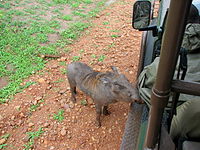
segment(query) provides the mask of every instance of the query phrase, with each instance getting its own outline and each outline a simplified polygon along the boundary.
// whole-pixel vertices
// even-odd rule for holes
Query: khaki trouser
[[[172,121],[170,135],[171,133],[172,138],[174,138],[178,136],[188,137],[192,138],[193,137],[199,137],[200,139],[200,98],[199,96],[195,96],[183,94],[181,94],[179,100],[177,111],[177,115],[174,117]],[[157,71],[159,59],[159,57],[155,59],[153,63],[148,66],[147,65],[141,73],[138,79],[138,87],[140,96],[146,103],[149,107],[151,104],[150,100],[151,94],[151,90],[155,82]],[[185,80],[189,81],[193,81],[200,82],[200,54],[192,54],[188,55],[188,68]],[[170,109],[171,107],[171,97],[170,97],[168,105],[167,105],[166,109]],[[194,124],[191,124],[191,120],[195,119]]]

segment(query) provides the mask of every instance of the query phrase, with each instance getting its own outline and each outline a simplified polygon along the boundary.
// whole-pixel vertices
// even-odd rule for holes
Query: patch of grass
[[[51,0],[57,4],[64,4],[68,3],[68,0]]]
[[[1,135],[1,139],[6,139],[7,140],[10,136],[10,134],[6,134],[2,136]]]
[[[103,22],[103,25],[109,25],[111,23],[107,22]]]
[[[29,109],[32,113],[33,112],[36,111],[42,102],[44,102],[44,99],[40,100],[37,104],[32,104]]]
[[[96,58],[97,56],[94,54],[91,55],[92,58]]]
[[[58,63],[60,64],[58,65],[62,66],[66,66],[66,62],[63,61]]]
[[[73,19],[72,15],[65,15],[61,17],[63,20],[68,21],[72,21]]]
[[[36,11],[35,11],[31,9],[24,9],[25,12],[31,14],[32,15],[36,14]]]
[[[98,59],[99,62],[103,62],[106,57],[105,55],[100,55]]]
[[[67,70],[62,68],[61,70],[60,68],[61,74],[64,74],[64,76],[67,72]]]
[[[89,9],[88,13],[85,12],[86,7],[88,9],[88,5],[93,3],[92,0],[53,0],[49,1],[45,0],[36,0],[36,2],[40,4],[30,7],[26,5],[33,3],[27,0],[23,1],[17,0],[13,1],[15,6],[24,8],[24,10],[14,10],[10,0],[8,1],[3,1],[0,5],[0,61],[0,77],[8,77],[9,83],[6,87],[0,89],[0,104],[7,101],[15,94],[22,91],[26,88],[32,84],[26,83],[28,84],[24,86],[20,86],[23,80],[36,72],[44,67],[46,61],[39,57],[38,58],[38,54],[44,55],[45,54],[56,54],[59,52],[57,50],[69,52],[69,49],[65,49],[66,45],[70,44],[80,36],[82,31],[86,30],[90,25],[88,19],[90,17],[96,16],[101,9],[99,7],[103,4],[105,0],[99,2],[93,10]],[[63,15],[61,11],[66,7],[66,4],[74,10],[76,15],[82,16],[81,21],[70,24],[66,30],[60,32],[61,37],[56,43],[50,44],[46,42],[48,42],[48,34],[56,33],[59,32],[54,29],[60,29],[60,22],[55,20],[59,17],[64,20],[71,20],[70,16]],[[45,20],[45,16],[44,18],[40,16],[41,14],[45,15],[50,6],[55,6],[53,12],[55,17],[50,18],[52,21]],[[12,72],[6,69],[7,64],[12,64],[16,70]],[[74,60],[75,62],[81,58],[75,57]],[[41,43],[46,43],[43,47]]]
[[[94,9],[88,12],[88,15],[91,17],[96,17],[97,15],[100,11],[97,7],[96,9]]]
[[[109,30],[112,32],[120,32],[120,30]]]
[[[62,38],[74,40],[78,38],[81,34],[81,32],[85,30],[85,29],[89,27],[89,25],[90,24],[81,22],[77,22],[72,24],[71,23],[70,27],[61,33]]]
[[[78,52],[83,53],[84,53],[84,49],[82,49]]]
[[[76,3],[72,3],[71,6],[73,8],[78,8],[80,4],[80,2],[74,2]]]
[[[72,59],[73,62],[79,61],[81,58],[80,56],[73,56]]]
[[[110,48],[111,48],[115,46],[115,43],[113,43],[107,46]]]
[[[48,37],[47,34],[42,33],[38,33],[36,36],[36,40],[37,39],[39,43],[46,43],[48,41]]]
[[[5,148],[9,145],[7,144],[1,144],[0,147],[0,149],[7,149]]]
[[[37,108],[41,105],[38,103],[34,105],[33,103],[30,107],[30,111],[33,112],[37,110]]]
[[[81,99],[81,105],[83,106],[87,106],[88,104],[87,100],[83,99],[82,101]]]
[[[60,22],[56,20],[53,20],[49,22],[49,26],[53,28],[59,29],[61,27]]]
[[[92,0],[83,0],[83,3],[87,4],[91,4],[92,2]]]
[[[113,38],[116,38],[120,36],[118,35],[114,34],[110,36]]]
[[[31,82],[33,81],[29,82],[26,82],[26,84],[22,86],[20,86],[20,88],[18,92],[21,92],[25,89],[34,84],[36,84],[36,82]]]
[[[62,122],[64,118],[64,110],[62,109],[60,109],[57,114],[55,114],[53,115],[53,119],[58,120],[60,122]]]
[[[10,134],[6,134],[2,136],[1,135],[1,139],[3,139],[7,140],[10,136]],[[0,147],[0,149],[7,149],[5,148],[9,145],[7,144],[1,144]]]
[[[57,79],[59,80],[52,82],[55,83],[59,83],[64,82],[64,79]]]
[[[86,14],[85,14],[79,11],[73,11],[73,13],[75,16],[86,17],[88,15]]]
[[[32,146],[33,148],[35,138],[39,138],[44,132],[41,127],[40,129],[39,127],[39,130],[34,132],[29,132],[27,133],[29,140],[27,144],[24,144],[24,149],[22,150],[28,150],[32,149]]]
[[[11,8],[11,4],[9,3],[0,3],[0,8],[9,9]]]

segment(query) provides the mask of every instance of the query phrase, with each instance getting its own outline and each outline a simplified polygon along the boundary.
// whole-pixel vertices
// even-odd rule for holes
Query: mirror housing
[[[137,1],[134,3],[133,10],[132,23],[132,27],[135,29],[139,29],[137,30],[141,29],[146,28],[149,26],[151,13],[151,2],[149,1]]]

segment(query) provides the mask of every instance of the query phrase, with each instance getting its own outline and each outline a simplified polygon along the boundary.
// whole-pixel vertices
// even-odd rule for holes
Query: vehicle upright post
[[[165,31],[163,36],[163,40],[161,48],[160,62],[159,63],[156,81],[152,90],[151,101],[151,106],[150,110],[148,127],[147,131],[146,142],[146,147],[151,149],[155,148],[156,145],[158,141],[159,129],[161,128],[161,124],[163,112],[168,102],[169,96],[169,94],[171,90],[171,83],[174,73],[178,56],[178,54],[181,44],[184,32],[188,12],[191,5],[192,0],[171,0]]]

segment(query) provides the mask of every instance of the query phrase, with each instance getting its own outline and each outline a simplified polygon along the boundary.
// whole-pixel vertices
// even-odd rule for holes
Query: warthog
[[[95,104],[96,112],[96,122],[97,126],[101,126],[100,118],[101,114],[108,115],[109,111],[107,110],[108,106],[108,104],[118,102],[116,101],[134,102],[134,101],[139,99],[138,94],[138,90],[134,87],[132,85],[125,76],[125,75],[119,73],[116,67],[110,67],[112,68],[112,72],[104,72],[106,73],[98,72],[94,71],[94,70],[85,64],[80,62],[75,62],[70,64],[69,64],[67,68],[67,76],[70,87],[71,93],[71,99],[75,104],[76,100],[75,96],[76,94],[76,87],[77,87],[86,94],[90,96],[93,100]]]

